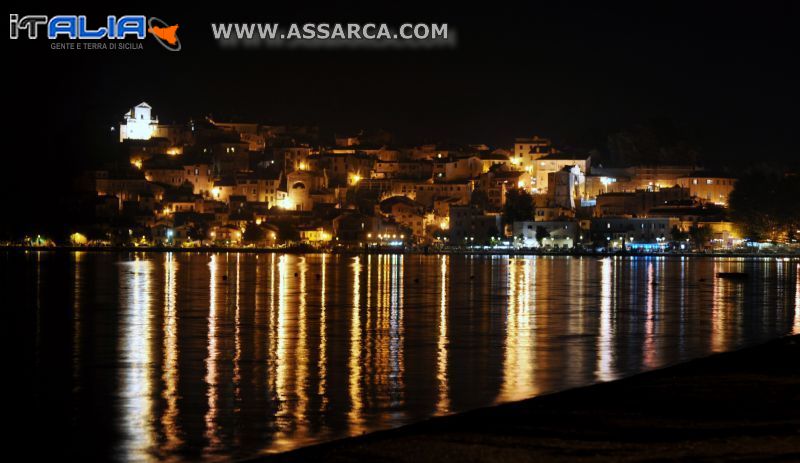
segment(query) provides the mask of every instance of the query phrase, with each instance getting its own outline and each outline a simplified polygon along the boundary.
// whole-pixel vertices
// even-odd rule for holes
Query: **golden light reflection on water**
[[[378,400],[385,400],[390,408],[397,409],[401,406],[404,399],[403,383],[404,367],[404,351],[403,344],[404,336],[403,279],[403,256],[393,255],[378,256],[377,268],[378,274],[376,289],[376,301],[375,320],[368,324],[371,328],[364,343],[368,346],[367,351],[370,357],[364,364],[376,374],[366,375],[373,378],[372,387],[376,389]],[[372,311],[367,311],[368,317]]]
[[[278,296],[275,291],[276,279],[276,264],[279,259],[275,254],[271,254],[270,259],[270,279],[269,288],[270,302],[268,332],[267,363],[268,363],[267,380],[269,386],[270,396],[275,395],[275,400],[281,400],[275,393],[277,389],[277,377],[278,359],[277,355],[278,323],[276,300]]]
[[[161,423],[165,437],[164,451],[170,453],[179,447],[182,443],[179,433],[178,414],[178,332],[176,302],[177,293],[176,284],[176,277],[178,264],[172,252],[165,254],[164,291],[163,352],[162,379],[164,386],[162,397],[166,403],[166,407],[161,419]]]
[[[522,259],[509,260],[508,309],[506,320],[506,333],[502,388],[498,398],[499,402],[511,401],[537,394],[538,391],[534,375],[534,369],[536,365],[535,353],[536,317],[536,306],[531,301],[532,278],[535,279],[537,259]]]
[[[209,270],[209,306],[207,318],[208,329],[207,344],[208,354],[205,361],[206,372],[205,381],[207,388],[207,412],[205,416],[205,437],[208,443],[204,453],[215,452],[221,443],[218,433],[217,417],[218,411],[217,407],[219,390],[218,386],[217,367],[219,354],[217,329],[218,319],[218,304],[217,297],[218,275],[222,260],[219,255],[213,253],[208,264]]]
[[[79,388],[80,373],[81,347],[81,299],[83,280],[81,274],[81,260],[86,252],[78,251],[73,254],[73,340],[72,338],[73,348],[72,356],[73,364],[73,391]]]
[[[391,365],[390,384],[391,388],[390,393],[391,400],[390,404],[397,409],[401,409],[404,399],[404,380],[405,366],[404,339],[405,335],[404,314],[404,255],[391,255],[391,273],[392,277],[390,314],[391,318],[390,325],[390,353]],[[395,417],[402,416],[403,412],[394,412]]]
[[[327,330],[326,286],[327,255],[323,254],[321,257],[320,282],[320,305],[319,328],[319,358],[318,365],[319,375],[318,394],[321,398],[319,410],[325,410],[328,404],[327,385],[327,366],[328,360],[327,353],[328,349]]]
[[[293,414],[293,418],[298,424],[298,429],[295,433],[301,438],[305,438],[307,431],[306,423],[307,419],[308,397],[305,389],[308,379],[308,362],[309,354],[307,346],[307,317],[306,290],[306,280],[307,266],[305,257],[300,257],[297,266],[299,277],[298,312],[297,317],[298,328],[296,337],[295,360],[297,362],[296,371],[295,386],[296,408]]]
[[[298,359],[291,356],[290,351],[291,333],[289,324],[290,318],[288,302],[288,295],[289,275],[289,256],[282,255],[278,258],[277,269],[278,276],[277,301],[277,316],[275,321],[276,329],[275,333],[276,343],[275,348],[274,367],[275,382],[274,389],[278,408],[275,413],[278,429],[275,438],[275,445],[277,450],[287,449],[291,444],[294,425],[292,410],[295,402],[291,390],[291,377],[296,371]]]
[[[364,430],[361,417],[362,401],[361,383],[362,379],[361,360],[362,345],[361,334],[360,311],[360,281],[362,268],[361,261],[361,256],[353,257],[352,268],[353,276],[352,280],[353,292],[351,315],[350,334],[350,346],[348,366],[349,366],[349,394],[351,406],[348,414],[349,420],[350,434],[358,434]]]
[[[120,280],[125,287],[120,293],[120,303],[128,309],[120,322],[122,327],[119,343],[122,366],[119,395],[121,401],[120,406],[123,418],[121,431],[125,437],[119,449],[120,455],[126,460],[136,460],[149,453],[156,442],[153,424],[153,386],[150,372],[153,359],[151,345],[152,334],[151,325],[152,321],[151,280],[153,261],[136,256],[135,260],[119,266]]]
[[[159,255],[135,254],[118,264],[119,287],[110,300],[119,303],[111,351],[119,366],[113,391],[92,400],[109,401],[120,436],[112,451],[125,460],[204,458],[223,460],[288,449],[313,442],[403,424],[410,421],[596,381],[606,381],[647,369],[793,331],[800,334],[800,270],[795,263],[726,259],[589,259],[374,255],[272,255],[167,253]],[[99,286],[86,279],[88,270],[108,265],[105,255],[75,254],[73,259],[71,343],[72,387],[78,390],[102,372],[92,370],[98,348],[83,349],[105,318],[91,317]],[[44,279],[35,296],[47,314],[47,274],[44,260],[35,270]],[[745,271],[755,276],[743,284],[714,277],[719,271]]]
[[[647,263],[647,280],[645,289],[646,293],[645,324],[645,340],[643,349],[644,355],[643,364],[648,368],[654,368],[657,364],[656,353],[657,355],[655,330],[656,316],[656,302],[657,292],[656,285],[659,284],[656,277],[654,258],[648,258]]]
[[[613,359],[613,340],[612,307],[614,272],[613,262],[611,258],[602,259],[601,268],[599,330],[596,349],[598,354],[597,359],[596,376],[599,381],[610,381],[617,377],[612,365]]]
[[[714,263],[714,275],[712,282],[713,292],[711,314],[712,325],[711,330],[711,350],[714,352],[721,352],[725,350],[728,345],[727,327],[726,327],[728,315],[726,312],[728,305],[725,300],[726,294],[732,290],[732,283],[727,279],[714,277],[720,272],[729,271],[727,263],[718,261]]]
[[[793,334],[800,334],[800,264],[796,267],[795,298],[794,315]]]
[[[436,404],[436,415],[447,414],[450,410],[449,391],[447,371],[448,365],[448,334],[447,321],[448,315],[447,292],[447,270],[449,262],[449,255],[442,255],[440,258],[440,272],[439,276],[440,282],[439,327],[437,342],[437,370],[438,396]]]
[[[234,321],[234,347],[233,370],[233,383],[235,387],[235,397],[238,403],[241,399],[241,363],[242,357],[241,326],[240,287],[241,288],[240,280],[241,260],[241,254],[237,253],[236,256],[235,281]]]

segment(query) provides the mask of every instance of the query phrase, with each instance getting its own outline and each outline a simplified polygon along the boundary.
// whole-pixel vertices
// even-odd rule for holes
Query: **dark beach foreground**
[[[294,462],[309,461],[342,462],[386,461],[395,462],[656,461],[800,461],[800,336],[794,335],[738,351],[720,354],[620,380],[556,393],[522,401],[429,420],[400,428],[308,447],[259,459],[266,462]]]

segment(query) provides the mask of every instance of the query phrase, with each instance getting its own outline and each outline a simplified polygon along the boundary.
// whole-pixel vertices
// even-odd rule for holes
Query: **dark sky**
[[[157,6],[128,9],[112,8],[93,14],[78,7],[33,8],[25,4],[9,9],[14,14],[86,13],[95,21],[109,14],[143,14],[178,23],[183,50],[172,54],[148,39],[142,52],[50,51],[47,40],[8,40],[9,132],[13,149],[37,156],[58,172],[62,163],[78,166],[86,159],[103,159],[99,141],[129,107],[143,100],[152,104],[162,121],[179,121],[193,115],[233,116],[269,123],[308,123],[332,130],[384,127],[407,141],[429,140],[510,145],[516,136],[547,135],[562,143],[585,147],[604,144],[607,134],[661,116],[698,133],[704,151],[716,159],[745,160],[755,155],[760,159],[789,160],[797,156],[797,40],[798,7],[789,2],[684,2],[651,1],[632,3],[594,2],[588,7],[570,1],[502,7],[482,2],[479,7],[408,6],[376,10],[368,3],[319,9],[270,5],[266,12],[242,5],[184,8]],[[456,49],[397,51],[222,50],[211,38],[211,21],[287,22],[446,22],[458,32]]]

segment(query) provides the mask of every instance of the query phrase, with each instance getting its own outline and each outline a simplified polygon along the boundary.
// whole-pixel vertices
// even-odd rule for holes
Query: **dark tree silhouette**
[[[506,201],[503,212],[503,218],[506,224],[521,221],[533,220],[534,212],[534,203],[533,198],[530,194],[523,190],[517,189],[511,189],[506,194]]]
[[[754,240],[761,240],[786,241],[797,237],[800,224],[800,177],[779,172],[760,169],[752,171],[739,179],[729,198],[729,204],[732,214],[732,218],[742,229],[747,237]]]

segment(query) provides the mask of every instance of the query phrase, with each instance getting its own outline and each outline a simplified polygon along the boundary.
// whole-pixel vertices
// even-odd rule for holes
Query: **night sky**
[[[665,118],[691,133],[706,159],[742,165],[753,159],[791,162],[796,158],[798,77],[796,73],[798,7],[786,2],[651,2],[559,6],[549,3],[528,6],[440,8],[426,6],[373,10],[369,4],[331,7],[325,10],[276,8],[258,12],[249,7],[185,8],[146,7],[135,10],[109,8],[94,15],[80,8],[32,9],[24,4],[9,11],[20,14],[85,13],[97,21],[109,14],[143,14],[178,23],[183,51],[171,54],[149,39],[142,51],[51,51],[47,40],[6,40],[10,51],[7,113],[12,152],[5,156],[11,167],[38,168],[44,176],[74,170],[104,159],[110,126],[116,125],[127,109],[143,100],[150,103],[163,123],[206,115],[275,124],[313,124],[330,131],[362,128],[384,128],[396,134],[400,142],[436,141],[511,146],[514,137],[538,134],[552,137],[560,145],[603,149],[609,134],[657,118]],[[369,50],[361,51],[279,50],[233,51],[221,49],[211,35],[209,23],[225,21],[270,22],[385,22],[399,26],[404,22],[447,22],[459,35],[457,48],[435,50]],[[33,209],[59,185],[30,192]],[[25,177],[7,173],[13,189],[21,186]]]

